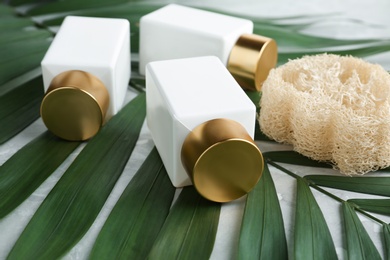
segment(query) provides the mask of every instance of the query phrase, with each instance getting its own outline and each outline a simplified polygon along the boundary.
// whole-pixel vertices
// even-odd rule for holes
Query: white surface
[[[226,118],[239,122],[253,139],[256,114],[256,108],[248,97],[217,57],[208,56],[202,57],[152,62],[147,65],[146,70],[147,116],[149,129],[172,182],[175,187],[180,187],[192,184],[181,162],[181,149],[184,140],[191,130],[197,126],[209,120],[219,118]]]
[[[376,37],[380,39],[389,38],[390,32],[390,0],[347,0],[343,1],[335,0],[314,0],[310,1],[300,0],[246,0],[242,1],[232,0],[186,0],[179,3],[213,7],[234,12],[239,12],[260,17],[281,17],[299,15],[308,15],[318,18],[318,22],[303,30],[307,33],[329,37],[355,39],[362,39]],[[63,257],[67,260],[76,259],[86,259],[95,239],[112,208],[153,145],[148,128],[144,126],[138,143],[131,157],[114,189],[95,222],[88,232],[78,244]],[[72,154],[50,178],[44,183],[21,205],[4,219],[0,220],[0,259],[4,259],[21,232],[40,204],[81,149]],[[237,244],[245,198],[223,205],[220,218],[217,237],[211,257],[212,260],[236,260]],[[275,184],[282,210],[290,258],[293,254],[293,240],[294,232],[296,184],[295,179],[270,166],[272,178]],[[340,204],[319,192],[313,191],[315,197],[323,211],[338,253],[341,259],[347,259],[345,239]],[[24,145],[46,130],[41,120],[37,121],[8,142],[0,146],[0,164],[4,163],[13,154]],[[368,233],[373,240],[380,253],[384,254],[382,231],[379,224],[359,214]],[[338,174],[335,170],[284,165],[301,176],[308,174]],[[380,64],[390,71],[390,52],[372,56],[366,59]],[[335,195],[343,199],[377,197],[336,190],[328,189]],[[264,142],[256,142],[262,151],[292,149],[288,146]],[[134,92],[128,91],[127,101],[134,96]],[[382,220],[389,222],[390,218],[377,215]],[[362,22],[352,22],[352,19],[358,19]],[[323,18],[324,14],[331,16]],[[380,173],[374,175],[384,175]]]
[[[67,16],[41,63],[44,82],[44,89],[47,90],[53,78],[64,71],[73,70],[80,70],[88,72],[100,79],[106,87],[110,96],[110,102],[106,117],[109,118],[116,113],[122,108],[126,92],[131,70],[129,37],[130,29],[128,20],[122,19],[92,18],[86,17]]]
[[[227,16],[197,9],[172,4],[162,8],[143,17],[140,22],[140,67],[140,74],[145,75],[145,67],[149,62],[153,61],[204,56],[218,56],[226,66],[230,52],[238,38],[245,33],[252,33],[253,29],[253,23],[249,20]]]

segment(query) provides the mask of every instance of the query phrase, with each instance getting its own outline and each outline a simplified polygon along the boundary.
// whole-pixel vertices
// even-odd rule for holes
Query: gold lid
[[[86,140],[94,136],[99,130],[103,124],[109,103],[109,94],[105,86],[98,78],[87,72],[76,70],[70,70],[62,73],[54,77],[45,95],[41,104],[41,116],[47,128],[53,133],[61,138],[72,141],[79,141]]]
[[[276,66],[278,54],[277,53],[277,44],[273,39],[257,35],[249,34],[243,34],[237,41],[230,54],[227,67],[230,72],[243,89],[255,91],[260,91],[263,83],[268,76],[270,70]]]
[[[264,165],[262,154],[252,139],[248,134],[242,125],[235,121],[227,119],[215,119],[206,122],[196,127],[186,138],[182,145],[181,156],[182,163],[198,192],[207,199],[217,202],[228,202],[240,198],[249,192],[258,182],[262,174]]]

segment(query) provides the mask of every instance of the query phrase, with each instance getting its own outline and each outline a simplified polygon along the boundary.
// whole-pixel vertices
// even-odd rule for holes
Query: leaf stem
[[[350,204],[354,209],[356,211],[377,222],[382,225],[386,225],[387,223],[381,220],[367,212],[361,209],[355,204],[344,200],[338,197],[324,189],[320,187],[313,182],[309,181],[305,179],[306,182],[312,187],[322,193],[341,203],[346,202]],[[300,178],[304,179],[304,178],[283,167],[271,160],[272,159],[266,158],[266,162],[287,174],[296,179]]]
[[[145,86],[143,86],[139,84],[134,82],[135,81],[130,80],[129,85],[129,87],[133,87],[132,88],[140,93],[145,93],[146,91]]]
[[[347,201],[355,210],[356,211],[375,221],[382,225],[386,225],[387,223],[383,221],[378,218],[377,218],[369,213],[361,209],[356,205],[352,203]]]
[[[292,177],[296,179],[301,178],[301,177],[294,173],[281,166],[270,159],[268,158],[266,158],[266,162],[270,164],[276,168],[286,173]]]
[[[318,186],[314,183],[310,181],[308,182],[310,186],[322,193],[341,203],[346,202],[346,201],[338,197],[324,189]],[[353,207],[355,206],[353,205],[352,205]]]

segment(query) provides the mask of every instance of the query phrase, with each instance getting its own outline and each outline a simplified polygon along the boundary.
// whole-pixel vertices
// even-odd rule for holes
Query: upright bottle
[[[263,167],[263,159],[260,151],[253,140],[256,115],[256,110],[254,105],[217,57],[207,56],[200,57],[152,62],[146,66],[147,121],[152,137],[174,186],[179,187],[193,184],[201,195],[212,201],[223,202],[234,200],[248,193],[256,184],[262,175]]]
[[[130,29],[129,22],[124,19],[97,18],[69,16],[65,19],[41,63],[45,94],[44,98],[41,104],[41,116],[48,129],[56,135],[64,139],[74,141],[86,140],[94,136],[105,122],[122,108],[130,76]]]
[[[140,21],[140,66],[139,68],[140,74],[145,75],[145,66],[152,61],[213,55],[218,57],[223,63],[241,86],[243,88],[249,90],[255,90],[259,91],[263,82],[267,77],[271,69],[275,67],[277,60],[277,46],[274,40],[269,38],[253,34],[253,25],[252,21],[173,4],[164,7],[142,17]]]

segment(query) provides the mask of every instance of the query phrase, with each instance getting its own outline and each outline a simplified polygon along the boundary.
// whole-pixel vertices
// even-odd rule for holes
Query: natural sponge
[[[390,166],[390,75],[381,66],[368,63],[358,58],[324,54],[315,56],[306,56],[300,59],[292,60],[284,65],[272,70],[263,85],[259,121],[262,131],[269,137],[277,141],[292,144],[296,151],[315,160],[330,162],[343,173],[348,175],[365,173]]]

